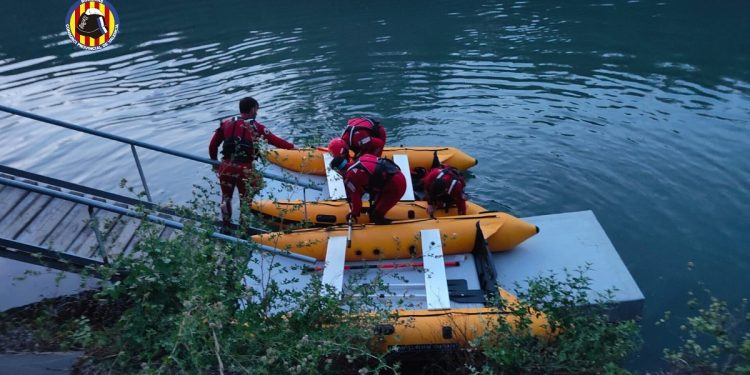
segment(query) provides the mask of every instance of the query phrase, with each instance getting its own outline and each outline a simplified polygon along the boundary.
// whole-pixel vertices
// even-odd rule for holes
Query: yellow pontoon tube
[[[404,154],[408,156],[410,168],[414,169],[418,167],[429,169],[433,164],[434,158],[437,157],[439,163],[443,163],[454,167],[460,170],[466,170],[476,165],[478,161],[457,148],[449,147],[385,147],[383,156],[392,160],[393,154]],[[327,152],[327,148],[306,148],[290,150],[280,149],[271,149],[267,155],[267,160],[279,166],[292,171],[306,174],[325,175],[323,153]]]
[[[471,308],[454,308],[442,310],[399,310],[394,312],[393,321],[384,322],[377,327],[376,331],[379,335],[377,343],[382,352],[397,345],[401,350],[408,350],[412,347],[437,349],[441,346],[450,346],[467,347],[470,341],[497,327],[501,319],[514,326],[519,322],[519,317],[508,312],[518,306],[518,301],[516,297],[500,287],[500,295],[506,308],[505,312],[493,307]],[[549,328],[546,315],[532,310],[529,315],[531,322],[529,328],[532,335],[539,337],[549,337],[554,336]]]
[[[257,200],[252,202],[251,209],[281,224],[292,224],[304,222],[308,222],[318,226],[325,226],[346,224],[346,216],[349,212],[349,204],[344,200],[305,202],[299,200],[289,201]],[[398,202],[385,216],[392,220],[424,219],[429,218],[426,201]],[[359,224],[371,224],[370,215],[364,212],[369,212],[369,201],[363,201],[363,213],[358,219]],[[448,209],[435,209],[435,217],[455,216],[459,214],[455,206]],[[488,211],[482,207],[474,203],[467,201],[467,215],[474,215]]]
[[[351,232],[351,247],[346,250],[346,261],[411,258],[421,256],[422,252],[419,231],[423,229],[439,229],[443,238],[443,254],[458,254],[470,252],[474,248],[478,226],[480,228],[490,251],[496,252],[509,250],[537,233],[539,229],[534,225],[505,213],[489,213],[487,214],[447,217],[436,219],[425,219],[394,222],[389,225],[354,225]],[[295,230],[288,232],[276,232],[252,236],[252,240],[261,244],[323,260],[324,261],[329,237],[348,235],[348,226],[337,226],[328,228]]]

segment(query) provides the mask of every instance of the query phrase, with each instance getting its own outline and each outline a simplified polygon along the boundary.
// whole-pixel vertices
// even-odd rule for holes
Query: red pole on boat
[[[410,268],[423,268],[423,262],[418,262],[416,263],[389,263],[383,264],[361,265],[348,265],[344,266],[344,270],[371,269],[387,269]],[[456,267],[461,264],[457,261],[447,261],[443,263],[445,267]],[[320,272],[323,271],[324,267],[315,267],[313,270],[316,272]]]

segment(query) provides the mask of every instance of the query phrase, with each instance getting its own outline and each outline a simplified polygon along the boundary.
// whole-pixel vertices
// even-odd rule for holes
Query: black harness
[[[446,167],[439,172],[431,186],[427,187],[429,190],[429,196],[430,200],[436,202],[439,200],[444,202],[446,209],[453,204],[452,192],[461,181],[461,177],[457,169],[450,167]],[[445,176],[450,176],[450,182],[446,181]]]
[[[371,173],[368,168],[365,167],[360,160],[359,160],[350,167],[349,170],[357,169],[364,170],[369,175],[368,188],[368,193],[372,194],[375,189],[380,190],[384,186],[392,179],[394,175],[401,172],[400,167],[391,160],[383,158],[379,158],[375,164],[374,173]]]
[[[251,125],[253,132],[255,129],[255,119],[249,119],[249,124],[238,116],[235,116],[232,120],[232,136],[225,139],[223,144],[222,153],[224,159],[234,162],[250,162],[258,156],[253,139],[249,140],[245,138],[246,127]],[[238,120],[242,121],[240,125],[241,131],[240,135],[236,135],[236,130]]]

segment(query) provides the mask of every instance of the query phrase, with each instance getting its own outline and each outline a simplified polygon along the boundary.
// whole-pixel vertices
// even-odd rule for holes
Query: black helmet
[[[107,29],[104,20],[104,14],[99,9],[93,8],[88,8],[81,17],[76,28],[79,34],[93,38],[98,38],[107,33]]]

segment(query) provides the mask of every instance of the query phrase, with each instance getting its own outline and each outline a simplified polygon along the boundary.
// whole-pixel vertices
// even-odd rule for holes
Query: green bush
[[[612,297],[611,292],[596,296],[594,305],[589,302],[590,279],[585,276],[586,269],[578,269],[575,273],[566,272],[564,280],[560,281],[552,274],[531,279],[526,290],[517,292],[519,303],[502,305],[498,308],[506,309],[517,318],[514,322],[499,318],[499,324],[475,343],[484,355],[482,373],[598,373],[624,371],[617,368],[628,355],[639,349],[640,341],[637,324],[633,321],[611,322],[607,313]],[[555,334],[548,338],[534,336],[531,332],[533,314],[543,313],[547,316],[548,328]]]
[[[666,373],[725,374],[750,374],[750,334],[747,329],[750,324],[750,314],[747,309],[748,299],[743,299],[740,305],[731,309],[728,304],[711,295],[710,290],[704,290],[707,301],[702,302],[691,292],[688,304],[689,308],[694,311],[696,315],[687,317],[685,323],[679,326],[684,335],[680,338],[681,343],[677,349],[664,349],[664,355],[671,368]]]
[[[283,280],[265,281],[260,289],[244,282],[267,280],[248,267],[248,262],[259,260],[259,251],[253,244],[216,241],[205,228],[212,228],[213,203],[207,194],[198,196],[186,216],[195,219],[173,238],[164,238],[160,226],[145,223],[139,230],[140,241],[131,256],[118,257],[98,272],[115,280],[103,287],[99,297],[111,301],[126,300],[128,307],[114,326],[97,331],[88,330],[83,319],[76,335],[76,341],[85,347],[89,356],[87,369],[127,372],[138,370],[148,373],[196,373],[200,372],[235,373],[321,373],[356,370],[364,373],[389,368],[381,356],[370,349],[372,328],[381,316],[372,300],[345,298],[322,286],[318,278],[301,290],[286,288]],[[291,272],[271,260],[270,266],[262,271],[282,275]]]

